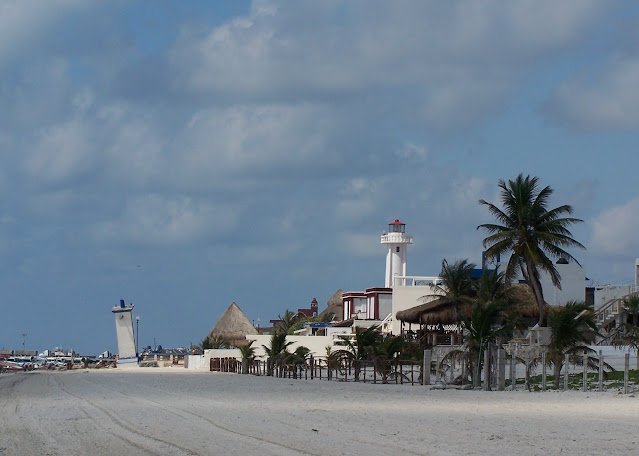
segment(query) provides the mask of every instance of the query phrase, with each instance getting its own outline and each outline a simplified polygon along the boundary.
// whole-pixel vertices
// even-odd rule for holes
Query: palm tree
[[[298,316],[293,312],[287,309],[283,315],[277,315],[280,321],[277,325],[276,331],[285,333],[289,335],[298,318]]]
[[[381,375],[383,384],[388,383],[388,377],[393,371],[393,363],[395,359],[402,350],[405,343],[403,336],[386,336],[380,343],[371,345],[366,347],[369,356],[378,373]],[[396,371],[394,375],[398,375]]]
[[[622,328],[622,335],[614,340],[613,340],[611,344],[620,347],[630,347],[635,349],[636,353],[636,366],[639,370],[639,295],[633,295],[624,299],[624,306],[628,312],[632,315],[632,323],[626,323]]]
[[[553,191],[549,186],[539,189],[539,178],[519,174],[515,179],[507,182],[500,180],[498,186],[501,190],[501,199],[503,210],[483,199],[478,202],[488,207],[489,212],[497,219],[498,224],[483,224],[476,227],[486,229],[491,234],[483,240],[487,258],[496,258],[502,254],[511,253],[506,269],[506,279],[509,283],[515,276],[518,268],[533,292],[539,309],[539,327],[544,325],[544,299],[539,273],[543,271],[549,274],[554,286],[561,289],[561,278],[551,258],[565,258],[580,263],[564,249],[572,247],[586,248],[573,238],[568,226],[583,221],[576,218],[561,216],[572,213],[572,206],[564,205],[548,210],[548,200]]]
[[[284,358],[288,353],[288,348],[293,342],[286,341],[287,334],[284,332],[276,332],[271,337],[270,346],[261,345],[266,352],[268,359],[268,375],[273,375],[273,372],[276,366],[280,366]]]
[[[242,357],[242,374],[248,374],[249,368],[249,362],[254,358],[255,352],[255,347],[251,347],[256,340],[251,340],[245,345],[238,347]]]
[[[639,295],[635,294],[627,297],[623,300],[624,307],[627,312],[632,316],[632,323],[635,327],[639,327]]]
[[[471,274],[476,265],[470,262],[466,259],[460,260],[456,260],[451,266],[445,258],[442,263],[440,274],[443,283],[438,284],[433,287],[436,293],[425,297],[435,298],[436,297],[443,299],[452,305],[454,319],[459,322],[459,312],[461,307],[466,304],[470,304],[475,294],[475,287]]]
[[[341,339],[337,344],[345,347],[345,349],[339,350],[336,352],[341,356],[351,360],[354,368],[355,381],[358,381],[360,373],[362,361],[368,358],[368,354],[367,347],[375,345],[381,340],[381,333],[379,330],[379,325],[374,325],[365,329],[358,327],[355,328],[354,338],[349,338]]]
[[[492,300],[485,302],[478,301],[474,306],[471,315],[462,319],[466,331],[464,341],[465,346],[468,357],[467,361],[473,382],[474,386],[478,386],[480,381],[483,364],[483,354],[485,349],[489,343],[495,343],[500,338],[510,337],[512,334],[512,327],[503,317],[503,313],[506,307],[504,301],[498,300]],[[487,375],[486,382],[490,381]]]
[[[553,308],[548,316],[548,325],[551,331],[551,337],[548,349],[548,362],[553,365],[554,381],[555,388],[559,388],[559,378],[566,354],[572,355],[573,362],[578,363],[583,360],[579,355],[585,352],[596,353],[586,346],[597,333],[594,314],[591,307],[582,301],[568,301],[564,307]]]
[[[222,336],[214,335],[206,338],[202,341],[202,349],[213,349],[230,348],[230,342]]]
[[[297,378],[297,372],[300,366],[305,366],[307,362],[311,355],[310,349],[304,346],[299,346],[292,352],[286,352],[282,361],[285,365],[293,367],[293,378]]]

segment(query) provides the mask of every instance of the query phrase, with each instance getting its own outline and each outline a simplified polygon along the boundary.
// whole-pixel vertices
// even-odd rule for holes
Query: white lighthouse
[[[381,235],[381,243],[388,246],[386,261],[385,282],[385,287],[390,289],[393,285],[395,276],[407,276],[407,245],[413,243],[413,237],[405,234],[405,224],[397,219],[388,225],[388,232]]]
[[[124,300],[120,300],[120,305],[113,307],[112,311],[115,317],[116,332],[118,343],[118,359],[117,363],[118,367],[137,367],[137,355],[135,346],[133,325],[132,320],[132,312],[134,304],[126,305]]]

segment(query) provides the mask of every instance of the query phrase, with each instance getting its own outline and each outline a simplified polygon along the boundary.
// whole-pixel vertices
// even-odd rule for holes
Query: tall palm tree
[[[549,274],[554,286],[561,289],[561,278],[551,258],[565,258],[580,263],[564,249],[572,247],[586,248],[573,238],[568,226],[583,221],[574,217],[561,217],[573,211],[571,205],[564,205],[548,210],[548,200],[553,191],[549,186],[539,188],[539,178],[519,174],[515,179],[507,182],[500,180],[498,186],[501,190],[502,209],[482,199],[479,203],[488,207],[489,212],[496,218],[498,224],[483,224],[476,227],[486,230],[491,234],[483,240],[487,258],[495,258],[508,252],[512,253],[506,268],[506,279],[509,283],[515,276],[518,268],[533,292],[539,309],[539,325],[544,326],[544,299],[539,273],[543,271]]]
[[[578,356],[586,351],[594,354],[594,350],[588,348],[587,346],[597,332],[594,314],[591,307],[582,301],[568,301],[564,307],[553,308],[548,317],[548,325],[551,331],[551,337],[548,349],[548,362],[553,365],[554,381],[555,388],[559,388],[559,378],[566,354],[572,355],[575,362],[579,362],[583,359]]]

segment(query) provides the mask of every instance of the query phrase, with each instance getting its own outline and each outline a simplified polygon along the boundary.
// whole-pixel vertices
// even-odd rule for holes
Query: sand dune
[[[470,455],[639,454],[639,438],[635,431],[639,408],[639,398],[610,392],[600,393],[437,391],[418,386],[380,385],[280,379],[160,368],[131,371],[105,370],[3,374],[0,378],[0,455],[225,455],[366,455]]]

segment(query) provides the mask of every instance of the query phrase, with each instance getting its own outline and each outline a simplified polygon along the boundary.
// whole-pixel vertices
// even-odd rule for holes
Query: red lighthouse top
[[[401,222],[397,219],[395,219],[395,221],[389,224],[389,233],[393,232],[404,233],[405,231],[405,223]]]

